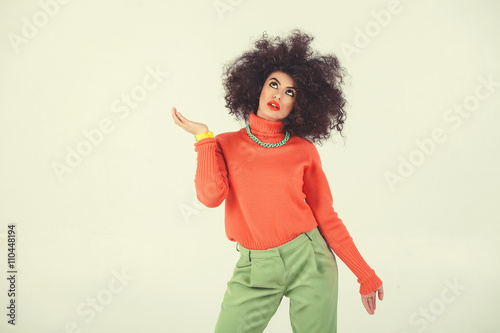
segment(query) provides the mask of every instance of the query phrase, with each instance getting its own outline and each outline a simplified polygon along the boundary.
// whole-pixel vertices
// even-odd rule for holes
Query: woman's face
[[[287,117],[292,111],[296,96],[296,90],[294,81],[288,74],[278,71],[270,74],[263,85],[259,99],[259,106],[257,112],[257,116],[272,121],[279,121]]]

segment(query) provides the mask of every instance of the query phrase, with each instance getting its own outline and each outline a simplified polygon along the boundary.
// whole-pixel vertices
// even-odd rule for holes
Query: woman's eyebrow
[[[269,79],[272,80],[274,79],[275,80],[281,85],[280,81],[277,79],[273,77],[274,78]],[[289,88],[296,90],[296,88],[291,86],[286,87]]]

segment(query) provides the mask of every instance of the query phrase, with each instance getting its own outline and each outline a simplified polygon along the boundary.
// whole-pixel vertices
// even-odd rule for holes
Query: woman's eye
[[[295,95],[295,94],[293,90],[289,90],[286,92],[289,96],[294,97]]]
[[[278,88],[278,84],[274,81],[271,81],[269,85],[274,88]]]

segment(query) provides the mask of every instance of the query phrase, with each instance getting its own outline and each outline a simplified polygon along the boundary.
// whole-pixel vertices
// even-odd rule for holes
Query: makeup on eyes
[[[296,93],[295,89],[296,83],[290,75],[279,71],[275,71],[267,76],[263,84],[259,98],[259,106],[257,111],[257,115],[262,118],[275,121],[284,119],[292,112],[296,98]]]
[[[285,92],[291,97],[295,97],[295,87],[288,86],[287,88],[291,88]],[[271,78],[270,81],[269,85],[274,88],[272,85],[272,84],[277,82],[280,86],[281,84],[278,79],[274,78]],[[291,94],[288,94],[288,92],[291,92]]]

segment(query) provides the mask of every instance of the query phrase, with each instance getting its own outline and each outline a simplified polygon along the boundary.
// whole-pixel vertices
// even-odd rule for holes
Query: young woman
[[[245,119],[246,127],[234,132],[220,133],[214,137],[205,124],[189,121],[173,107],[172,114],[175,124],[194,135],[196,140],[197,164],[195,183],[197,198],[208,207],[218,207],[225,199],[225,226],[227,238],[235,243],[240,255],[224,296],[215,330],[216,333],[263,332],[284,296],[290,299],[290,319],[293,333],[336,333],[338,277],[336,254],[358,278],[362,303],[369,314],[373,314],[376,307],[375,298],[383,299],[383,287],[380,279],[360,255],[347,229],[333,208],[333,200],[327,179],[323,171],[319,154],[314,144],[328,138],[333,128],[341,134],[345,117],[345,100],[340,86],[343,82],[344,70],[334,55],[321,55],[309,48],[313,37],[294,29],[287,38],[269,38],[266,33],[255,43],[254,47],[227,65],[223,76],[226,93],[226,106],[237,119]]]

